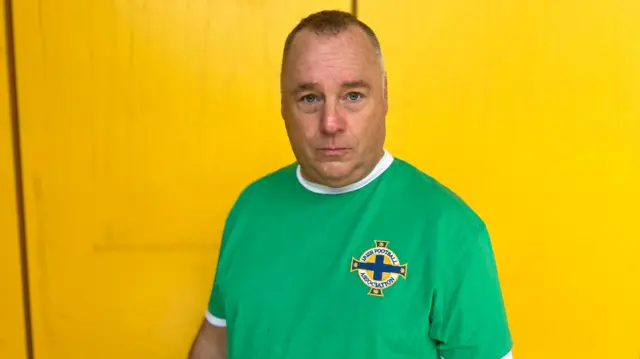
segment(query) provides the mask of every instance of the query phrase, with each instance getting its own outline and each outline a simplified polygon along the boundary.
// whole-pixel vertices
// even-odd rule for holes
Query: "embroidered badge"
[[[368,295],[383,297],[383,290],[389,288],[395,284],[400,276],[406,280],[407,264],[400,264],[400,261],[396,254],[388,248],[388,241],[379,241],[374,241],[376,246],[367,250],[361,255],[359,259],[352,258],[351,265],[351,272],[357,271],[360,278],[365,285],[370,288]]]

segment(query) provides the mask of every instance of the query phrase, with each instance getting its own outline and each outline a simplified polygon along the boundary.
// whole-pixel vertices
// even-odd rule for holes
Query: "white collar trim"
[[[374,180],[387,170],[394,161],[394,158],[385,148],[383,156],[374,169],[364,178],[352,184],[343,187],[335,188],[311,182],[306,179],[302,176],[299,164],[296,169],[296,176],[301,185],[311,192],[322,194],[341,194],[358,190],[358,189],[362,188]]]

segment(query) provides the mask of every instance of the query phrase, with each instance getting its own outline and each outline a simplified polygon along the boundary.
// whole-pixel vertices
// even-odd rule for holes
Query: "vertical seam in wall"
[[[356,17],[358,16],[358,0],[351,0],[351,14]]]
[[[6,56],[8,79],[9,107],[11,121],[15,180],[16,200],[16,205],[18,222],[20,254],[21,260],[22,288],[26,351],[27,359],[34,359],[31,312],[31,307],[29,287],[28,257],[27,250],[25,217],[24,204],[24,189],[22,177],[22,162],[20,138],[20,130],[17,87],[17,79],[15,59],[15,51],[12,0],[4,0],[5,19]]]

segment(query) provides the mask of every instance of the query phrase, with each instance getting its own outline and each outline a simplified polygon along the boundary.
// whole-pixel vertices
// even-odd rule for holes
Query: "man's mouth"
[[[320,152],[324,155],[332,156],[341,155],[348,151],[350,149],[346,147],[321,147],[323,148],[319,148],[319,152]]]

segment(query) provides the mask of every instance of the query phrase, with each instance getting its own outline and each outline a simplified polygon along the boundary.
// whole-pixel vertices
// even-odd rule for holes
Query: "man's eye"
[[[317,99],[317,96],[313,95],[309,94],[311,95],[306,95],[301,98],[301,99],[303,102],[312,103]]]
[[[351,101],[357,101],[361,98],[361,94],[360,93],[352,92],[347,95],[347,99]]]

